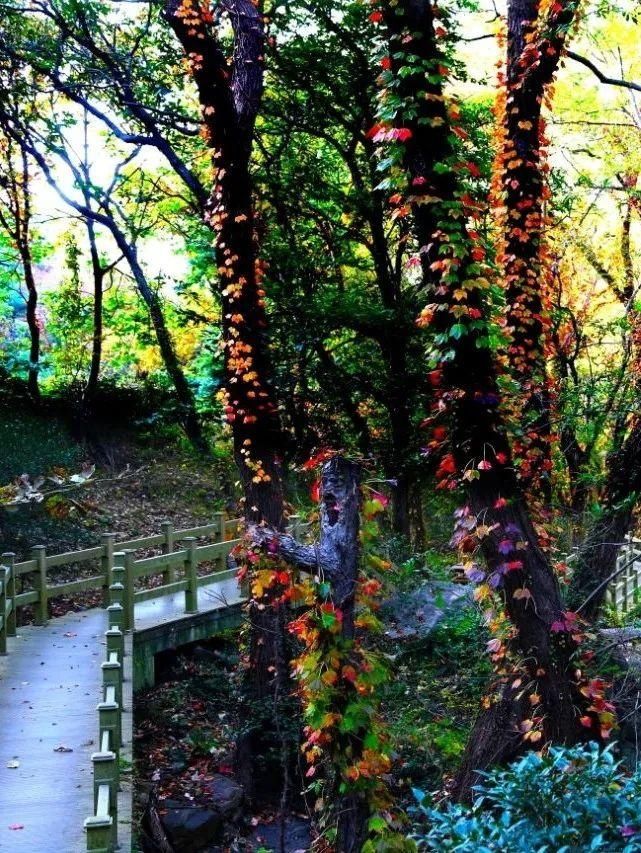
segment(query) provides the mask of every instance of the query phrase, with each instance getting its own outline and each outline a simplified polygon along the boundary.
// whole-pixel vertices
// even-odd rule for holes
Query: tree
[[[297,430],[330,445],[336,432],[347,433],[361,453],[380,458],[391,487],[394,531],[420,545],[424,534],[420,516],[421,491],[428,469],[421,457],[419,423],[424,415],[429,386],[420,368],[426,348],[426,336],[413,322],[421,304],[415,280],[406,265],[411,238],[401,211],[388,203],[386,188],[373,157],[375,145],[367,133],[374,121],[375,83],[379,68],[364,3],[311,3],[302,1],[283,6],[273,20],[278,37],[272,51],[263,120],[258,134],[261,195],[265,203],[265,252],[270,289],[282,310],[273,313],[278,356],[285,361],[276,377],[285,384],[283,396],[294,424],[312,423]],[[291,252],[292,244],[305,246],[305,252]],[[315,28],[313,41],[305,35],[308,26]],[[305,395],[297,394],[297,385],[305,385]]]
[[[159,296],[150,284],[138,255],[137,242],[140,231],[136,226],[136,215],[129,217],[115,197],[115,193],[123,178],[123,172],[140,152],[136,147],[115,166],[111,183],[105,188],[92,182],[87,161],[74,157],[74,147],[65,136],[65,126],[74,124],[73,116],[58,117],[54,110],[50,116],[44,117],[35,112],[27,119],[21,115],[15,105],[7,98],[0,101],[0,125],[5,133],[26,156],[32,158],[49,184],[66,204],[89,222],[103,226],[111,235],[119,251],[129,267],[137,288],[148,309],[164,365],[172,382],[180,408],[180,419],[188,436],[196,446],[205,449],[206,444],[203,438],[192,392],[176,354],[174,345],[165,320]],[[59,167],[65,169],[74,186],[80,190],[80,197],[64,188],[49,158],[53,158]]]
[[[35,274],[32,244],[34,237],[32,230],[32,206],[31,201],[32,185],[31,165],[27,153],[14,143],[11,138],[3,135],[0,139],[0,150],[4,164],[4,174],[0,182],[0,225],[5,231],[19,255],[25,288],[27,292],[26,305],[26,316],[30,340],[27,387],[32,398],[37,400],[39,396],[39,384],[38,379],[40,367],[41,339],[41,323],[38,313],[38,290]]]
[[[498,665],[500,690],[476,724],[457,785],[458,796],[468,796],[477,770],[506,760],[530,741],[573,742],[585,736],[574,707],[582,701],[576,687],[575,640],[577,633],[568,622],[555,574],[541,546],[532,517],[518,481],[501,408],[496,365],[489,345],[486,249],[466,220],[478,218],[478,205],[456,178],[463,158],[453,143],[466,135],[456,124],[457,108],[447,106],[442,83],[450,69],[447,53],[447,23],[441,15],[436,22],[432,6],[408,1],[393,6],[383,3],[374,15],[385,25],[389,48],[381,77],[384,87],[374,139],[387,144],[398,184],[412,208],[425,281],[432,300],[420,318],[435,331],[439,349],[432,376],[440,392],[432,423],[432,446],[449,448],[442,456],[438,474],[444,486],[464,483],[467,503],[459,512],[455,540],[466,553],[467,573],[480,582],[476,598],[488,602],[488,620],[498,628],[503,624],[490,603],[493,588],[500,589],[500,601],[509,620],[497,642],[494,657]],[[519,81],[519,87],[537,89],[555,71],[575,5],[559,4],[537,25]],[[479,549],[488,568],[482,571],[472,558]],[[507,662],[509,646],[515,650],[511,665]]]

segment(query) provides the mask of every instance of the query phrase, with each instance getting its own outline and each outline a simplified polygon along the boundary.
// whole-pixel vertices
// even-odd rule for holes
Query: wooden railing
[[[102,674],[102,698],[97,707],[98,714],[99,750],[92,755],[93,775],[94,811],[85,821],[87,848],[92,853],[111,853],[116,849],[118,841],[118,794],[120,782],[120,753],[122,745],[123,683],[125,650],[124,633],[124,588],[117,573],[109,589],[108,628],[105,633],[106,645],[106,660],[101,664]]]
[[[4,565],[0,566],[0,654],[5,655],[7,651],[7,637],[16,635],[15,574],[13,555],[4,555],[3,561]]]
[[[222,559],[237,542],[243,519],[225,519],[223,513],[216,513],[213,522],[193,528],[175,530],[171,522],[163,522],[161,533],[145,537],[118,541],[116,534],[104,533],[101,544],[91,548],[47,556],[45,545],[32,547],[31,559],[16,563],[14,554],[6,553],[1,557],[2,566],[8,573],[7,581],[2,586],[2,595],[9,615],[3,618],[0,630],[0,653],[2,653],[2,642],[6,643],[7,628],[14,631],[16,611],[22,607],[34,605],[36,624],[45,625],[48,619],[48,601],[57,596],[102,589],[106,603],[117,552],[129,553],[126,559],[132,562],[135,551],[156,548],[163,552],[157,557],[147,558],[146,567],[137,568],[137,578],[163,571],[163,587],[172,583],[174,569],[181,562],[184,551],[175,552],[175,546],[179,543],[205,537],[212,539],[216,560]],[[59,583],[50,583],[49,570],[68,565],[86,564],[100,562],[100,570],[88,577]],[[18,592],[16,582],[20,579],[21,585],[26,579],[32,588]],[[166,588],[161,588],[159,595],[167,594]]]
[[[620,548],[617,558],[616,567],[617,574],[608,585],[606,596],[606,602],[621,612],[626,613],[641,602],[641,540],[627,536],[625,544]]]
[[[227,556],[238,542],[243,523],[242,518],[226,519],[223,513],[216,513],[211,523],[190,528],[175,530],[171,522],[163,522],[161,534],[119,541],[116,534],[103,533],[101,544],[87,549],[48,555],[45,546],[33,546],[30,559],[16,562],[14,553],[4,553],[0,558],[0,654],[6,654],[7,637],[15,635],[17,610],[27,606],[34,606],[35,624],[44,625],[48,620],[48,602],[57,596],[102,589],[105,605],[109,600],[108,591],[113,581],[114,572],[123,569],[122,581],[125,592],[123,604],[125,609],[124,630],[130,629],[135,603],[181,592],[185,592],[185,609],[187,613],[197,611],[197,590],[202,586],[232,577],[234,572],[226,570]],[[49,571],[67,565],[80,565],[94,562],[100,564],[100,570],[88,577],[57,583],[50,582]],[[312,525],[302,522],[298,516],[290,516],[289,529],[294,536],[305,536]],[[140,580],[154,575],[162,575],[162,585],[137,590]],[[135,551],[159,549],[161,554],[136,560]],[[212,562],[213,571],[203,576],[198,575],[198,565]],[[198,547],[197,542],[201,538],[208,538],[214,541]],[[33,588],[18,590],[18,582],[23,588],[25,581]]]
[[[228,554],[240,540],[243,519],[225,519],[223,513],[216,513],[213,523],[175,531],[171,522],[163,522],[161,534],[120,541],[115,534],[103,534],[101,544],[94,547],[55,555],[47,555],[45,546],[34,546],[29,560],[16,562],[14,553],[2,554],[0,569],[0,654],[7,653],[7,638],[16,635],[16,615],[19,608],[34,605],[36,625],[45,625],[48,620],[48,601],[60,595],[102,589],[108,617],[106,634],[106,659],[102,664],[102,695],[98,707],[99,750],[92,755],[94,800],[93,814],[85,820],[87,850],[93,853],[112,853],[118,845],[118,811],[119,769],[123,722],[123,676],[125,665],[125,633],[134,629],[134,611],[136,603],[184,592],[185,613],[198,612],[198,588],[234,577],[236,569],[227,568]],[[61,583],[49,583],[48,573],[52,568],[98,562],[101,570],[88,577]],[[297,538],[309,534],[311,525],[300,521],[298,515],[289,518],[289,531]],[[158,548],[162,553],[136,560],[135,551]],[[161,584],[140,589],[140,582],[153,576],[161,576]],[[17,591],[17,579],[31,580],[33,589]],[[202,576],[197,571],[202,564],[212,565],[213,570]],[[198,539],[206,537],[215,541],[198,546]]]

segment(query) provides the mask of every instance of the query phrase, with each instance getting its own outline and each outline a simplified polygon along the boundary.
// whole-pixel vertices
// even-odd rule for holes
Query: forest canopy
[[[638,789],[635,767],[617,764],[628,712],[602,634],[623,621],[634,627],[636,598],[626,618],[612,604],[622,547],[637,531],[641,489],[641,22],[635,0],[0,0],[0,410],[69,419],[91,462],[104,460],[105,429],[118,425],[194,454],[206,472],[222,460],[236,466],[226,503],[244,517],[245,535],[234,559],[248,592],[248,626],[240,668],[246,718],[265,737],[239,735],[236,772],[247,790],[255,753],[276,748],[283,713],[294,720],[306,767],[283,757],[283,803],[297,785],[314,802],[319,850],[495,849],[503,831],[491,821],[501,796],[518,800],[516,770],[492,769],[482,807],[467,808],[483,772],[491,768],[519,768],[539,781],[564,766],[566,753],[592,773],[620,774],[627,791]],[[439,767],[439,780],[414,780],[463,805],[407,802],[409,787],[393,768],[398,754],[387,706],[394,683],[385,610],[400,594],[435,582],[466,589],[471,648],[486,647],[485,668],[472,676],[462,741]],[[637,849],[622,795],[618,847],[604,829],[603,846],[583,849]],[[3,504],[34,500],[16,480],[24,471],[8,469]],[[316,529],[316,545],[298,540],[287,517],[302,512]],[[479,840],[454,846],[456,820]],[[438,640],[419,652],[428,667]]]

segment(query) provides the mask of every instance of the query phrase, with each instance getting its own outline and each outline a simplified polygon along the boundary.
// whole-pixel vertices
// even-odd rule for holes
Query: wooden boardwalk
[[[8,639],[9,655],[0,658],[0,850],[14,853],[84,853],[86,846],[84,819],[94,812],[91,756],[98,748],[98,720],[96,708],[103,691],[101,663],[105,658],[106,610],[94,609],[51,620],[46,627],[31,626],[19,629],[17,637]],[[135,603],[135,629],[140,630],[163,626],[170,630],[175,621],[186,619],[184,593]],[[236,579],[226,579],[198,589],[198,618],[209,611],[219,611],[242,601]],[[121,842],[129,836],[126,827],[131,815],[121,808],[119,818]],[[129,703],[124,703],[131,723],[131,663],[127,667]]]
[[[93,784],[91,755],[96,750],[97,728],[96,706],[99,700],[102,686],[100,663],[104,658],[103,637],[107,619],[105,610],[90,610],[53,620],[45,627],[31,626],[19,629],[17,638],[9,639],[9,656],[0,659],[0,850],[15,853],[79,853],[86,849],[83,821],[93,810]]]

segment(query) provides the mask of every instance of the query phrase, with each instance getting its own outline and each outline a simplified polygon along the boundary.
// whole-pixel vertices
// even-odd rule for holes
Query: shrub
[[[594,851],[641,851],[641,769],[631,776],[625,774],[609,748],[602,750],[594,743],[588,747],[553,748],[544,756],[530,752],[506,769],[498,769],[486,774],[484,783],[476,788],[477,797],[472,807],[449,804],[445,809],[436,808],[422,792],[416,791],[421,828],[414,837],[420,851],[460,851],[464,853],[484,853],[488,851],[509,851],[513,853],[564,853]]]

